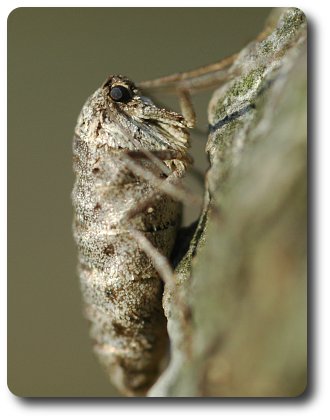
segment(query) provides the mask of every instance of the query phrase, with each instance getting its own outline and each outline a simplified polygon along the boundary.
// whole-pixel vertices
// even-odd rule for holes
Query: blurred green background
[[[13,11],[8,18],[8,345],[8,384],[11,391],[18,396],[33,396],[102,397],[118,395],[111,385],[92,354],[87,322],[83,318],[78,278],[76,272],[76,254],[71,232],[72,212],[70,196],[73,180],[71,165],[71,139],[77,116],[85,100],[104,80],[108,74],[122,73],[135,81],[150,79],[175,72],[187,70],[216,61],[225,56],[238,51],[260,31],[269,12],[268,8],[20,8]],[[206,108],[211,93],[203,93],[196,101],[199,128],[206,130]],[[204,152],[205,140],[199,136],[193,140],[193,152],[198,167],[203,170],[207,167]],[[177,109],[176,101],[165,98],[164,102]]]

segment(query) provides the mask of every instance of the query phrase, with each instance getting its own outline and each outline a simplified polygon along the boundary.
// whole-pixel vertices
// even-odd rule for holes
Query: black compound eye
[[[120,85],[115,85],[117,86],[113,86],[110,90],[110,95],[111,99],[117,102],[121,102],[125,103],[132,99],[132,95],[130,91],[127,87]]]

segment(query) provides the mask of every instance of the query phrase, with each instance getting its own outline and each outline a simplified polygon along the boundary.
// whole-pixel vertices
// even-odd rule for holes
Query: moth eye
[[[111,99],[117,102],[120,102],[125,103],[132,99],[132,95],[130,91],[127,87],[120,85],[116,85],[110,89],[110,95]]]

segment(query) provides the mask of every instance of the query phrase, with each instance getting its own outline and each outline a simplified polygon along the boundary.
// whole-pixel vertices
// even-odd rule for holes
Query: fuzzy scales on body
[[[168,258],[173,248],[181,216],[181,204],[160,191],[155,198],[156,187],[145,178],[137,175],[127,168],[127,151],[148,151],[171,150],[185,155],[188,144],[188,136],[185,120],[178,114],[158,108],[149,99],[142,96],[132,82],[121,76],[110,76],[106,83],[87,100],[78,119],[73,144],[75,183],[72,195],[74,210],[74,235],[79,255],[79,273],[87,320],[91,322],[90,334],[94,342],[94,350],[115,385],[124,395],[144,395],[159,375],[161,362],[166,354],[168,345],[166,322],[162,307],[163,282],[155,268],[151,257],[141,250],[138,243],[130,233],[131,227],[142,232],[155,248]],[[164,175],[160,167],[145,156],[134,159],[145,171],[165,180],[168,175]],[[185,173],[185,164],[179,159],[162,161],[178,179]],[[110,93],[114,86],[124,86],[131,94],[123,103],[111,99]],[[146,209],[124,222],[125,217],[138,203],[153,196],[152,200]]]

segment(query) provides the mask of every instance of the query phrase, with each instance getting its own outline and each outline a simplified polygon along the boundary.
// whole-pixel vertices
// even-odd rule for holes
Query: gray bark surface
[[[199,224],[189,249],[176,270],[176,287],[166,285],[163,304],[168,321],[168,330],[171,342],[171,361],[164,373],[149,392],[149,396],[175,397],[196,396],[299,396],[306,389],[307,347],[306,225],[307,219],[307,99],[306,18],[299,9],[276,9],[271,15],[267,26],[268,36],[261,41],[254,41],[241,51],[231,70],[234,77],[214,92],[209,108],[210,131],[206,148],[210,161],[205,202]]]

